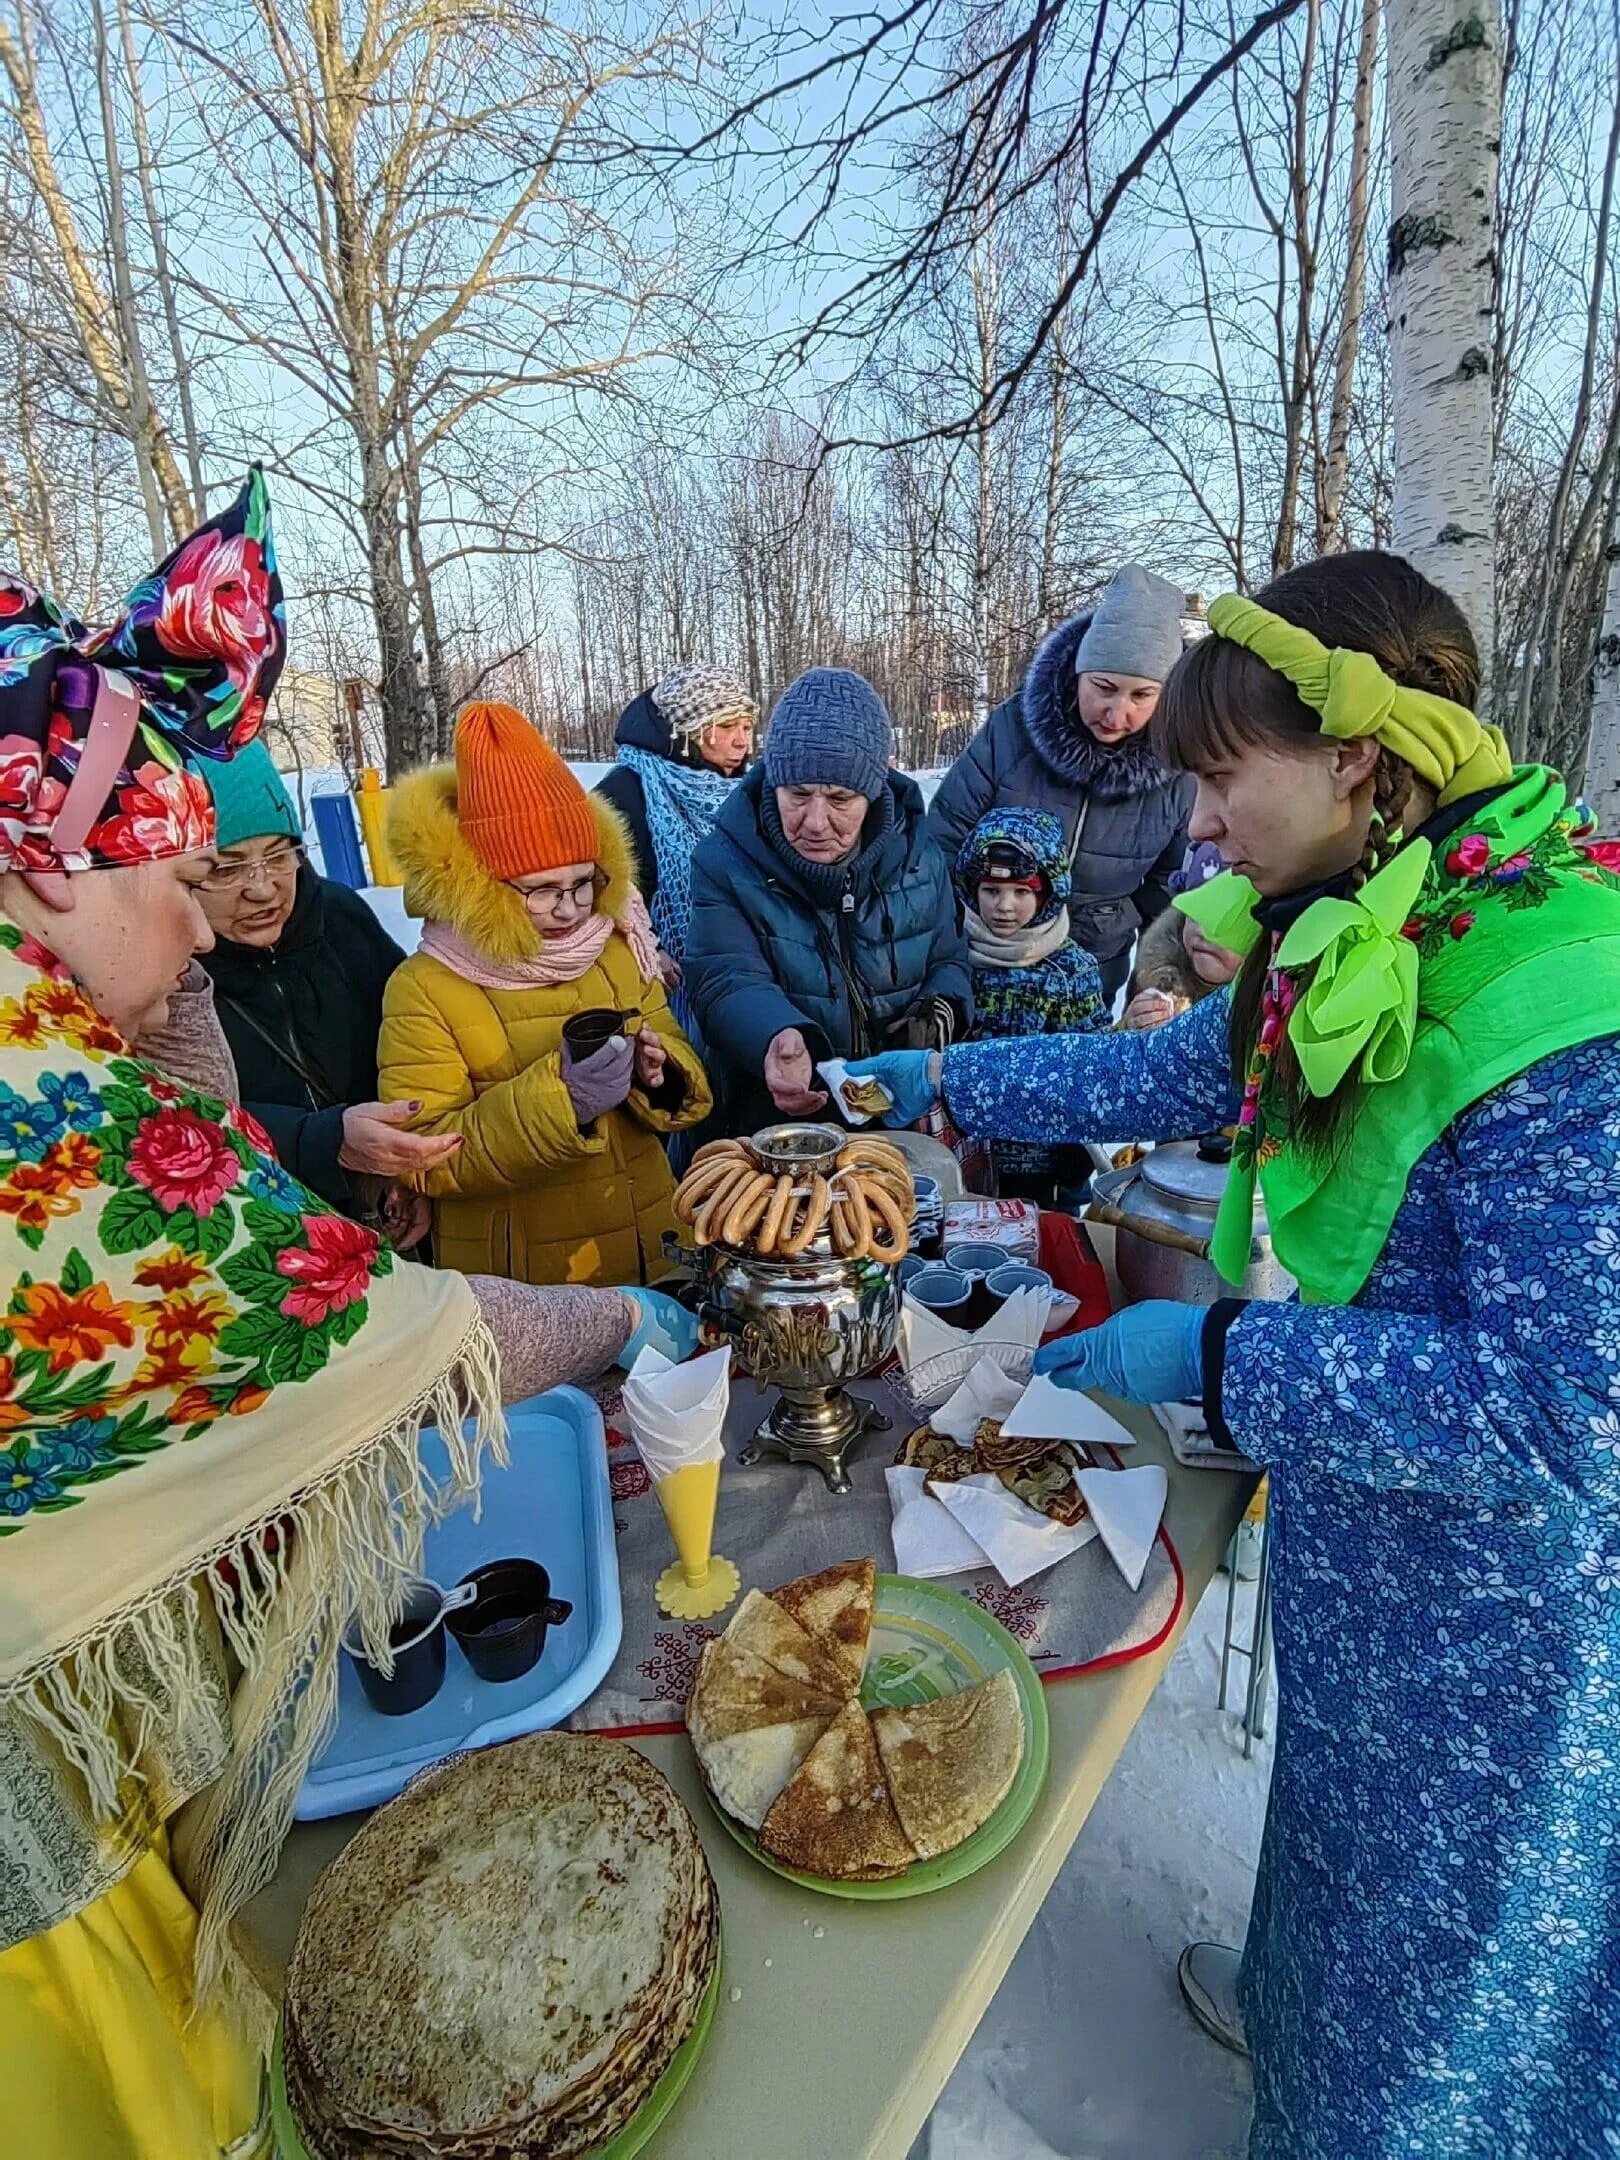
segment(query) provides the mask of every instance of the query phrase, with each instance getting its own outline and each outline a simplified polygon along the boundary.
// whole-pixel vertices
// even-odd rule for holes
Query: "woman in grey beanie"
[[[1168,880],[1183,859],[1193,790],[1187,776],[1169,773],[1153,753],[1145,732],[1156,710],[1160,688],[1182,648],[1183,593],[1168,581],[1135,564],[1118,571],[1094,612],[1074,617],[1051,632],[1034,657],[1020,692],[993,710],[941,784],[928,817],[945,853],[953,858],[982,816],[991,809],[1018,806],[1054,811],[1063,822],[1071,859],[1073,935],[1096,958],[1110,999],[1126,981],[1134,937],[1169,904]]]
[[[804,673],[783,693],[771,717],[761,762],[736,787],[694,859],[686,977],[725,1131],[748,1131],[779,1116],[813,1115],[827,1103],[813,1068],[826,1058],[889,1048],[944,1047],[972,1014],[965,940],[947,863],[928,831],[919,790],[888,764],[893,733],[887,709],[871,685],[849,669],[817,668]]]

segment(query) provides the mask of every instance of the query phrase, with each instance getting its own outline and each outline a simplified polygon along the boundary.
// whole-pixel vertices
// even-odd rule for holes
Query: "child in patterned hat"
[[[1009,807],[988,812],[975,826],[957,857],[953,875],[965,912],[975,1009],[973,1039],[1096,1031],[1109,1025],[1097,961],[1069,935],[1070,871],[1061,823],[1052,812]],[[1077,1149],[1048,1149],[1029,1142],[1000,1142],[992,1149],[1000,1192],[1051,1203],[1084,1187],[1090,1161]]]

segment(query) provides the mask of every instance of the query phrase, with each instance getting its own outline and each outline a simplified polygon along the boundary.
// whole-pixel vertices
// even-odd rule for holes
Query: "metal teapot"
[[[1240,1285],[1227,1284],[1210,1261],[1210,1246],[1229,1173],[1232,1149],[1229,1137],[1219,1133],[1198,1140],[1161,1144],[1125,1168],[1101,1170],[1094,1178],[1088,1217],[1116,1229],[1115,1265],[1119,1281],[1129,1303],[1161,1297],[1205,1306],[1227,1296],[1276,1301],[1288,1298],[1297,1286],[1275,1257],[1262,1199],[1256,1194],[1249,1263]]]

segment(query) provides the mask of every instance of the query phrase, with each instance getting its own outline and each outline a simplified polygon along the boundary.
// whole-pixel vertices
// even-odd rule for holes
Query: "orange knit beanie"
[[[520,712],[505,703],[476,701],[461,708],[455,735],[459,822],[470,846],[493,876],[502,881],[596,860],[599,836],[586,793],[562,759]]]

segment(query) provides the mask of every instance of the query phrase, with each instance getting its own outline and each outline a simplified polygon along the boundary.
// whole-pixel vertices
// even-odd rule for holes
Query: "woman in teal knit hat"
[[[317,874],[307,862],[298,812],[263,745],[256,743],[207,773],[218,819],[218,867],[202,882],[201,897],[216,943],[201,962],[213,982],[216,1008],[236,1063],[242,1101],[270,1134],[285,1168],[331,1203],[356,1216],[377,1213],[396,1244],[407,1248],[425,1234],[428,1204],[397,1181],[444,1162],[460,1142],[404,1130],[415,1106],[378,1102],[376,1053],[384,984],[404,956],[358,894]]]

